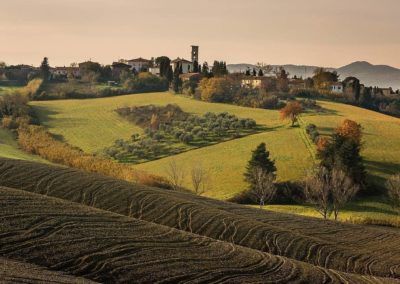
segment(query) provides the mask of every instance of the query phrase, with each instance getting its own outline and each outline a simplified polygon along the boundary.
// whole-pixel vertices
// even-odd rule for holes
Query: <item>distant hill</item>
[[[362,83],[368,86],[391,87],[394,89],[400,89],[400,69],[385,65],[373,65],[369,63],[364,61],[355,62],[337,69],[337,71],[341,76],[343,78],[350,76],[354,76],[360,79]]]
[[[392,87],[394,89],[400,89],[400,69],[385,65],[376,65],[363,61],[358,61],[336,69],[334,68],[325,68],[332,71],[335,70],[340,74],[340,78],[343,79],[349,76],[354,76],[360,79],[363,84],[367,86]],[[306,77],[312,76],[313,72],[319,66],[293,65],[288,64],[284,65],[272,65],[272,67],[277,67],[282,66],[289,72],[291,76]],[[227,67],[230,72],[244,72],[248,67],[252,69],[257,66],[250,64],[242,63],[240,64],[229,64]]]

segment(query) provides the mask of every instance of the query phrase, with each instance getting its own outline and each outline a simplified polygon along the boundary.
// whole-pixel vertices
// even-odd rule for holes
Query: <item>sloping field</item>
[[[9,130],[4,129],[0,127],[0,157],[25,160],[41,162],[45,163],[48,162],[44,160],[37,156],[28,154],[23,151],[19,148],[14,136],[13,135]]]
[[[185,153],[155,161],[138,165],[136,167],[161,176],[171,159],[175,159],[177,163],[189,168],[195,163],[201,163],[212,172],[214,178],[212,188],[205,195],[220,199],[226,199],[247,188],[242,174],[253,149],[261,142],[265,142],[277,164],[279,181],[284,181],[288,180],[293,181],[302,179],[308,169],[313,165],[314,147],[307,138],[304,128],[307,123],[314,123],[325,133],[332,131],[343,119],[347,118],[355,120],[363,125],[365,133],[363,154],[368,170],[379,183],[390,174],[400,170],[400,133],[400,119],[395,118],[378,113],[355,107],[331,102],[319,102],[327,111],[323,113],[311,113],[302,115],[302,128],[289,128],[288,124],[279,120],[278,111],[247,108],[230,105],[208,103],[166,93],[151,93],[87,100],[72,100],[32,102],[42,124],[48,127],[50,131],[71,144],[79,147],[88,152],[96,152],[112,144],[118,138],[127,139],[134,132],[143,131],[117,115],[114,111],[118,107],[149,104],[164,105],[171,103],[178,104],[184,111],[199,114],[203,114],[208,111],[213,112],[228,112],[238,116],[252,118],[269,129],[266,132],[191,151]],[[188,176],[184,185],[190,188],[190,180]]]
[[[11,283],[43,283],[76,284],[93,284],[98,283],[83,278],[71,276],[58,271],[51,271],[39,266],[27,263],[12,260],[0,257],[0,279],[2,284]]]
[[[1,239],[0,254],[6,257],[41,265],[53,270],[106,283],[179,283],[195,282],[200,283],[338,283],[397,283],[396,279],[369,277],[324,269],[304,263],[242,247],[179,231],[174,229],[64,201],[15,189],[0,187],[0,216],[2,223],[0,229]]]
[[[13,160],[0,159],[0,185],[60,198],[161,225],[199,235],[260,251],[282,256],[322,267],[350,273],[399,278],[400,274],[400,230],[341,224],[332,222],[323,222],[317,219],[277,213],[255,209],[205,198],[189,194],[150,188],[92,174],[83,173],[76,170]]]

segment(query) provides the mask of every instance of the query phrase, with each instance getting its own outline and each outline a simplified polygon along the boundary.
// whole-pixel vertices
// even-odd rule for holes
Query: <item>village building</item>
[[[177,57],[179,58],[176,59],[171,61],[171,65],[173,70],[174,70],[177,68],[182,68],[182,74],[191,73],[193,69],[193,62],[190,61],[182,58]]]
[[[305,80],[301,79],[291,79],[289,82],[288,86],[290,90],[298,90],[305,89],[307,88]]]
[[[78,67],[67,67],[63,66],[65,67],[55,67],[50,69],[51,74],[53,78],[67,78],[69,74],[76,78],[80,77],[80,71]]]
[[[131,66],[127,64],[120,62],[113,62],[113,64],[111,66],[112,74],[112,78],[115,80],[119,80],[120,76],[123,71],[131,72]]]
[[[132,70],[136,72],[149,71],[149,67],[150,69],[153,65],[153,60],[148,60],[140,57],[138,58],[129,60],[125,60],[124,64],[125,63],[129,65],[130,65],[131,69]]]
[[[329,89],[332,93],[339,94],[343,94],[343,84],[340,82],[333,82],[332,84],[331,82]]]
[[[381,88],[380,90],[382,94],[382,95],[386,96],[390,96],[392,93],[392,89],[390,88]]]
[[[254,77],[246,76],[241,81],[241,87],[254,88],[261,88],[264,80],[265,80],[265,77],[261,77],[259,76]]]
[[[159,76],[160,74],[160,67],[158,66],[153,66],[155,67],[150,67],[148,71],[149,72],[153,75]]]

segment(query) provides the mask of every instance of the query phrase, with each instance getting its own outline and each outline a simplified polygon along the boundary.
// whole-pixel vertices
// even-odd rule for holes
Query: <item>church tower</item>
[[[192,63],[198,62],[196,63],[199,64],[199,46],[193,46],[192,44],[191,48],[192,46],[191,57]]]

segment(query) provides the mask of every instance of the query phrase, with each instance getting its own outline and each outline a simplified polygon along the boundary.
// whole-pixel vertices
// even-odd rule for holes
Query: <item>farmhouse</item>
[[[171,61],[171,65],[173,70],[174,70],[181,67],[182,68],[182,72],[183,74],[190,73],[193,69],[193,62],[190,61],[182,58],[177,57],[179,58],[176,59]]]
[[[340,82],[333,82],[335,83],[331,83],[329,88],[332,93],[341,94],[343,93],[343,84]]]
[[[158,75],[156,76],[160,75],[160,67],[158,66],[153,66],[155,67],[150,67],[148,71],[149,72],[153,75]]]
[[[304,89],[306,88],[306,84],[305,80],[301,79],[294,79],[290,80],[290,81],[288,85],[289,89],[294,90]]]
[[[266,77],[262,77],[256,76],[258,77],[246,77],[241,80],[241,85],[242,87],[253,88],[260,88],[262,85],[263,81],[265,78]]]
[[[153,61],[151,60],[145,59],[141,57],[138,58],[129,60],[125,60],[125,63],[129,65],[133,71],[139,72],[144,71],[149,71],[149,68],[153,66]]]
[[[50,71],[53,78],[57,78],[64,77],[66,78],[70,73],[74,78],[80,77],[80,71],[78,67],[67,67],[63,66],[65,67],[59,67],[51,68]]]
[[[120,76],[121,72],[126,71],[131,72],[131,66],[127,64],[119,62],[113,62],[112,67],[111,65],[112,72],[112,76],[114,79],[118,79]]]

